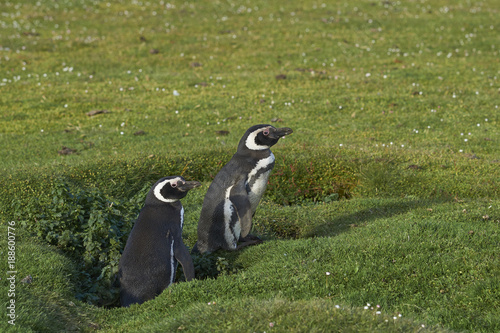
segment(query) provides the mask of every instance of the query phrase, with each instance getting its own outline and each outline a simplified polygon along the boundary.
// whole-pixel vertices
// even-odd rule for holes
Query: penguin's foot
[[[238,250],[244,247],[248,246],[255,245],[259,244],[263,242],[259,237],[254,235],[248,234],[248,235],[244,237],[240,237],[239,242],[240,242],[237,247],[236,250]]]
[[[262,242],[261,238],[258,237],[258,236],[250,234],[249,234],[244,237],[240,237],[239,241],[242,242],[252,241],[256,240]]]
[[[240,250],[242,248],[247,247],[245,246],[256,245],[262,243],[262,240],[258,239],[260,240],[254,240],[248,241],[238,244],[236,250]]]

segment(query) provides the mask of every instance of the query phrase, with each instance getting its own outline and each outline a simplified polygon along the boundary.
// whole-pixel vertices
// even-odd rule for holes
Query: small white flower
[[[41,129],[42,134],[44,131],[44,129]]]
[[[381,311],[376,311],[376,314],[379,315],[381,314]]]
[[[480,124],[478,122],[477,126],[480,127]]]
[[[339,305],[335,305],[335,308],[339,309],[341,307]]]
[[[181,94],[176,90],[174,90],[173,93],[174,96],[178,96]]]
[[[122,135],[125,133],[123,131],[119,133]]]
[[[469,140],[467,138],[463,140],[466,142]]]
[[[326,274],[328,277],[331,273],[330,272],[326,272]]]

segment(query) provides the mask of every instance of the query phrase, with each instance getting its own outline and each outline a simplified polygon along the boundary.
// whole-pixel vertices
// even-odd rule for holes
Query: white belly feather
[[[224,236],[226,243],[233,247],[235,250],[241,231],[241,225],[238,217],[233,215],[238,212],[236,212],[233,204],[230,199],[230,193],[233,186],[230,186],[226,191],[224,205],[224,219],[225,225]],[[234,218],[238,219],[237,220],[231,229],[231,224]]]

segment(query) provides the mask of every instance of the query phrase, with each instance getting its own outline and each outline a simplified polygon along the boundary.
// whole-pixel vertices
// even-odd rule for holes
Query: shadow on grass
[[[370,200],[363,202],[361,207],[352,213],[340,215],[319,225],[314,226],[311,230],[305,233],[303,237],[322,237],[335,236],[341,233],[349,231],[355,228],[362,227],[379,219],[391,218],[397,215],[404,214],[412,210],[424,207],[430,207],[446,201],[447,200],[413,200],[387,199],[381,199],[377,200]]]
[[[406,214],[413,210],[432,207],[436,205],[448,201],[441,199],[418,200],[394,198],[390,199],[364,199],[340,202],[324,205],[311,206],[306,214],[295,215],[297,212],[294,207],[284,207],[273,210],[274,214],[263,214],[253,223],[258,225],[258,235],[263,236],[264,242],[272,242],[278,239],[286,239],[291,240],[318,237],[332,237],[356,228],[360,228],[381,219],[388,219],[398,215]],[[241,268],[236,264],[239,256],[248,249],[243,249],[239,251],[231,251],[219,250],[209,254],[201,255],[197,254],[193,256],[196,272],[197,279],[216,278],[221,274],[234,274]],[[307,210],[307,206],[302,208]]]

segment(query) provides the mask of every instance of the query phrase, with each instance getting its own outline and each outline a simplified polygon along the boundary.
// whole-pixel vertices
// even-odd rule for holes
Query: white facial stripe
[[[256,144],[255,140],[257,135],[265,130],[271,128],[269,127],[264,127],[262,128],[257,130],[251,133],[247,138],[245,142],[246,147],[251,150],[263,150],[268,149],[271,147],[269,146]]]
[[[179,200],[177,199],[168,199],[163,197],[160,191],[167,183],[175,183],[181,180],[180,176],[175,178],[165,180],[160,183],[155,187],[154,192],[155,197],[162,202],[171,203]]]

